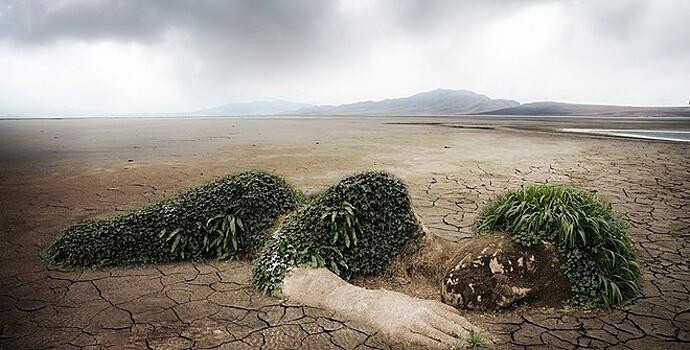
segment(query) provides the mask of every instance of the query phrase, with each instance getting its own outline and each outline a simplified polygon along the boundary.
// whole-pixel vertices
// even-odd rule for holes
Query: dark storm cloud
[[[177,73],[192,84],[206,80],[213,84],[228,80],[238,81],[248,77],[255,79],[266,77],[276,78],[282,74],[296,74],[289,69],[300,63],[304,68],[313,65],[327,65],[348,58],[348,53],[340,41],[342,35],[336,16],[337,2],[317,0],[281,0],[277,1],[255,0],[215,1],[151,0],[101,0],[91,1],[75,0],[58,3],[54,1],[19,0],[2,2],[0,6],[0,36],[19,46],[39,47],[63,40],[87,42],[112,41],[140,43],[152,47],[158,44],[170,44],[177,48],[171,53],[184,68]],[[190,66],[199,68],[192,72]],[[194,61],[183,61],[192,57]]]
[[[73,0],[69,1],[21,0],[0,0],[0,37],[20,45],[41,45],[62,39],[84,41],[113,40],[153,43],[164,40],[166,35],[175,30],[186,35],[188,49],[238,60],[247,59],[265,59],[266,55],[279,55],[288,60],[292,57],[302,59],[334,58],[347,52],[345,45],[354,45],[369,38],[353,38],[338,12],[338,2],[325,0],[238,0],[234,1],[132,0]],[[690,45],[680,42],[690,31],[690,21],[682,17],[688,14],[687,6],[674,1],[667,4],[678,8],[659,15],[664,17],[650,19],[650,2],[633,0],[577,1],[541,0],[537,1],[499,0],[472,1],[468,0],[390,0],[380,2],[377,15],[383,20],[388,19],[402,30],[422,37],[451,26],[455,32],[448,35],[469,36],[483,29],[486,23],[521,10],[542,4],[562,4],[570,13],[572,31],[584,26],[596,36],[618,42],[631,42],[643,45],[666,45],[685,50]]]
[[[314,0],[282,1],[244,0],[240,1],[120,0],[68,1],[64,2],[31,0],[0,1],[0,36],[20,45],[41,45],[60,39],[84,41],[113,40],[150,43],[160,40],[171,30],[182,31],[194,40],[213,41],[215,46],[227,47],[261,45],[276,45],[279,52],[292,47],[307,46],[322,39],[321,30],[333,9],[334,2]]]
[[[60,39],[93,40],[106,40],[110,39],[143,41],[147,41],[159,36],[168,25],[165,17],[170,14],[154,5],[154,2],[83,1],[60,4],[35,0],[2,1],[0,8],[0,32],[2,36],[18,44],[33,45],[39,45]]]
[[[558,99],[604,103],[665,103],[686,100],[690,55],[690,7],[686,0],[252,0],[0,0],[0,89],[0,104],[11,105],[20,100],[30,110],[36,90],[46,85],[44,96],[54,96],[46,81],[63,90],[70,87],[71,100],[55,98],[54,105],[83,105],[85,92],[94,92],[91,105],[99,106],[105,98],[115,105],[129,106],[131,100],[154,109],[185,98],[190,109],[233,100],[280,98],[319,103],[344,103],[363,99],[392,97],[440,87],[469,89],[518,100]]]

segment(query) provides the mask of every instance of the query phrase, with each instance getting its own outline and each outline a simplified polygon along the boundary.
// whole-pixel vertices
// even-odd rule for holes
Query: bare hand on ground
[[[325,268],[316,269],[304,267],[294,269],[285,279],[282,288],[283,297],[300,303],[333,311],[339,316],[374,328],[397,342],[435,348],[443,348],[464,342],[470,329],[478,332],[479,329],[471,324],[452,307],[435,301],[418,299],[399,293],[385,290],[370,290],[350,285]]]

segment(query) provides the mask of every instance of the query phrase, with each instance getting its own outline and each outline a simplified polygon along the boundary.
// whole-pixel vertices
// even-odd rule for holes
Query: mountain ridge
[[[358,115],[362,114],[369,115],[395,114],[414,115],[450,115],[473,114],[519,106],[519,102],[511,100],[495,99],[466,90],[435,89],[431,91],[423,92],[407,97],[386,99],[377,101],[363,101],[335,106],[330,105],[309,107],[295,112],[293,114],[303,114]]]
[[[549,101],[541,101],[522,104],[514,100],[504,99],[493,99],[485,95],[466,90],[437,89],[415,94],[407,97],[391,98],[375,101],[370,100],[338,105],[317,105],[290,102],[282,100],[260,101],[241,103],[232,103],[216,107],[198,110],[189,114],[199,116],[244,116],[281,115],[387,115],[391,116],[476,115],[555,116],[627,116],[631,117],[644,116],[657,116],[690,117],[690,107],[642,107],[607,105],[578,104]]]

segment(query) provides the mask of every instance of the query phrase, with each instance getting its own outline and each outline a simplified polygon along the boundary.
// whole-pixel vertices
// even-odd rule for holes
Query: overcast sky
[[[532,1],[372,0],[209,1],[191,0],[0,0],[0,114],[84,115],[110,113],[145,113],[189,111],[234,102],[275,99],[321,104],[336,104],[405,96],[438,88],[471,90],[495,98],[515,99],[523,103],[542,100],[633,105],[687,105],[690,98],[690,0],[536,0]]]

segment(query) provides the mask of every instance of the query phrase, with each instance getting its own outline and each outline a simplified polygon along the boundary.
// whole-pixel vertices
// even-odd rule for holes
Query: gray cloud
[[[4,0],[0,6],[0,33],[7,39],[19,44],[30,45],[39,45],[62,39],[85,40],[106,40],[110,39],[140,41],[149,41],[158,38],[169,24],[165,22],[166,11],[160,8],[153,2],[119,1],[76,1],[60,3],[36,0]]]
[[[394,11],[399,25],[413,33],[424,34],[443,27],[450,22],[467,30],[481,27],[481,23],[499,17],[510,14],[524,7],[524,2],[517,0],[484,0],[480,1],[470,0],[438,0],[434,1],[422,0],[388,0],[386,6]],[[535,0],[531,2],[536,4],[540,0]]]
[[[27,0],[9,0],[0,4],[0,36],[19,46],[38,47],[62,40],[90,42],[109,41],[132,42],[153,45],[171,42],[180,50],[170,54],[188,57],[192,55],[201,60],[200,70],[195,72],[179,72],[182,79],[207,79],[218,83],[230,78],[235,81],[249,77],[274,76],[294,73],[295,64],[304,67],[347,59],[349,51],[339,42],[343,37],[336,15],[337,1],[307,0],[290,1],[242,0],[234,1],[126,0],[66,1],[60,4],[53,1]]]
[[[635,37],[639,36],[642,25],[649,9],[649,3],[640,1],[618,0],[609,0],[604,2],[592,3],[581,3],[572,9],[574,14],[579,20],[588,24],[592,30],[597,32],[614,40],[630,40]]]
[[[143,41],[160,40],[165,31],[173,28],[185,30],[196,34],[222,35],[235,41],[267,40],[271,42],[281,39],[291,41],[307,39],[319,28],[315,26],[332,6],[334,2],[313,0],[285,1],[245,0],[237,1],[125,0],[94,0],[90,1],[76,0],[62,2],[34,0],[5,0],[0,3],[0,27],[4,37],[23,44],[41,44],[59,39],[87,40],[120,40]]]
[[[335,2],[314,0],[286,1],[244,0],[240,1],[120,0],[68,1],[59,5],[54,1],[27,0],[3,1],[0,7],[0,36],[18,45],[39,46],[62,40],[93,42],[109,40],[153,44],[166,40],[166,35],[174,31],[182,34],[186,39],[182,42],[187,49],[196,51],[201,55],[218,54],[234,60],[250,62],[278,55],[284,60],[296,56],[303,58],[329,45],[335,38],[328,24],[335,21],[333,14]]]
[[[238,0],[234,1],[134,0],[0,0],[0,37],[18,45],[39,46],[60,40],[93,41],[109,40],[154,43],[166,40],[166,35],[175,30],[186,35],[185,47],[201,54],[218,55],[231,61],[265,63],[300,60],[314,61],[346,54],[349,50],[343,45],[355,45],[370,38],[353,38],[337,10],[338,1],[320,0]],[[482,30],[493,20],[539,4],[552,3],[564,5],[570,13],[569,30],[587,30],[591,35],[619,43],[629,42],[633,45],[664,49],[658,55],[667,55],[669,50],[687,50],[690,46],[688,38],[690,31],[690,8],[681,2],[657,0],[657,8],[670,7],[673,11],[657,11],[653,14],[650,1],[629,0],[583,1],[543,0],[538,1],[498,0],[473,1],[469,0],[380,0],[377,16],[384,20],[388,19],[401,30],[421,37],[437,35],[436,30],[448,30],[450,24],[455,32],[446,35],[469,36]]]
[[[283,98],[311,96],[327,104],[329,95],[344,103],[351,99],[385,97],[436,87],[476,89],[487,94],[520,93],[496,96],[519,99],[560,98],[578,100],[600,96],[598,102],[625,103],[626,95],[649,96],[645,89],[688,89],[689,73],[677,73],[673,79],[663,79],[670,72],[688,72],[690,59],[690,8],[684,0],[504,0],[387,0],[373,1],[339,0],[238,0],[232,1],[146,0],[0,0],[0,49],[6,52],[44,52],[78,43],[89,46],[112,42],[123,47],[132,44],[145,50],[145,58],[170,61],[172,78],[184,94],[208,101],[202,96],[215,93],[220,98],[234,93],[251,100],[250,88]],[[632,80],[619,80],[601,77],[602,71],[621,78],[640,71],[640,76],[652,80],[633,91]],[[551,16],[555,19],[539,30],[553,31],[553,35],[529,37],[533,32],[525,18],[538,22]],[[599,86],[598,95],[587,90],[592,85]],[[61,75],[69,77],[80,72],[65,72]],[[548,89],[538,90],[542,80]],[[542,50],[531,55],[528,50]]]
[[[571,31],[580,31],[582,36],[581,40],[589,40],[596,44],[592,49],[604,51],[610,49],[618,51],[628,56],[631,62],[641,62],[657,63],[671,61],[690,62],[690,8],[687,2],[663,0],[649,1],[610,0],[608,1],[581,1],[576,5],[570,4],[567,8],[572,15],[568,24]],[[630,62],[619,62],[624,65]]]

